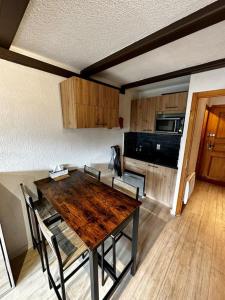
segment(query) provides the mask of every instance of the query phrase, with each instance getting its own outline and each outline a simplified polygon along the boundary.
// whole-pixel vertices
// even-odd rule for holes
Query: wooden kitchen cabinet
[[[137,125],[138,119],[137,112],[138,112],[137,108],[138,100],[137,101],[136,99],[131,101],[131,107],[130,122],[130,131],[134,131],[133,132],[137,131]]]
[[[156,107],[156,111],[159,113],[185,113],[187,100],[187,92],[183,92],[181,93],[177,93],[165,95],[158,97],[157,98]]]
[[[131,131],[144,132],[154,132],[155,123],[155,119],[156,103],[157,97],[153,97],[153,98],[140,99],[132,100],[131,105],[131,110],[130,127]]]
[[[174,194],[176,178],[177,170],[175,169],[162,166],[142,161],[127,157],[124,157],[123,162],[123,166],[125,170],[131,171],[141,175],[145,176],[145,192],[147,197],[153,200],[160,202],[169,207],[172,207],[172,203]]]
[[[142,175],[146,175],[147,169],[147,167],[148,163],[138,160],[126,157],[124,157],[123,162],[124,167],[125,169]]]
[[[170,207],[172,207],[172,204],[175,186],[176,175],[177,171],[175,169],[169,168],[162,166],[149,163],[147,166],[146,178],[145,189],[146,195],[151,199],[161,202]]]
[[[115,89],[93,82],[83,79],[75,77],[71,77],[60,84],[61,94],[61,99],[63,119],[64,128],[96,128],[103,127],[107,128],[118,127],[119,109],[119,91]]]

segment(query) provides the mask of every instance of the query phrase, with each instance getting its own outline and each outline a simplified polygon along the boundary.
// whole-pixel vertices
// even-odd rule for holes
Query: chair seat
[[[74,262],[85,252],[89,249],[88,248],[85,244],[73,230],[64,222],[58,224],[51,228],[50,229],[50,230],[56,237],[57,242],[59,247],[60,253],[62,259],[63,267],[64,271],[66,269]]]
[[[54,216],[58,215],[58,214],[51,204],[50,205],[49,201],[44,198],[41,199],[34,202],[34,208],[38,210],[39,214],[43,221],[44,221]]]

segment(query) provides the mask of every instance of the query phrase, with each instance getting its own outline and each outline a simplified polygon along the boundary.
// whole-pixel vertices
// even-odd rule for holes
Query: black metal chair
[[[86,164],[84,167],[84,172],[89,175],[95,178],[99,181],[100,181],[101,173],[102,172],[92,167],[87,166]]]
[[[49,283],[50,288],[54,288],[56,295],[59,300],[66,300],[65,282],[75,274],[89,259],[89,257],[84,260],[69,274],[64,279],[64,273],[78,258],[83,257],[84,259],[84,254],[89,250],[85,244],[73,230],[69,228],[65,222],[58,223],[56,226],[48,228],[45,224],[40,215],[37,209],[35,213],[40,227],[42,243],[43,247],[46,266]],[[50,270],[47,247],[46,246],[46,240],[49,245],[54,255],[57,260],[58,268],[58,278],[54,279],[52,274]],[[61,287],[61,296],[59,290]]]
[[[58,214],[49,202],[44,198],[34,201],[33,202],[33,198],[30,193],[26,186],[25,186],[21,183],[20,185],[24,198],[27,212],[30,230],[32,239],[33,247],[33,248],[38,250],[41,260],[42,266],[42,270],[45,271],[45,268],[43,258],[43,254],[41,244],[40,234],[38,226],[37,219],[35,213],[34,214],[35,209],[38,210],[38,211],[41,216],[41,217],[46,223],[49,226],[60,220],[60,216]]]
[[[112,180],[112,187],[117,190],[131,197],[136,200],[138,200],[139,196],[139,187],[134,186],[125,182],[120,179],[113,177]],[[111,234],[112,243],[113,263],[113,270],[116,277],[116,244],[122,236],[123,236],[132,241],[132,238],[129,236],[123,231],[119,231],[112,235]],[[108,251],[105,251],[104,243],[103,242],[101,246],[102,258],[101,262],[102,276],[102,285],[104,285],[106,280],[105,278],[104,263],[104,257],[106,252],[108,253]]]

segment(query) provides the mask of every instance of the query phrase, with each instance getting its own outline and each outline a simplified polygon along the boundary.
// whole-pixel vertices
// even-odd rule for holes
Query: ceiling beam
[[[125,90],[145,85],[162,81],[176,78],[180,77],[194,74],[216,69],[220,68],[225,67],[225,58],[221,59],[202,64],[186,68],[171,72],[144,79],[126,84],[121,86],[121,91],[124,92]]]
[[[26,9],[29,2],[29,0],[0,0],[0,46],[9,49],[11,45],[18,28]]]
[[[16,52],[11,51],[7,49],[0,47],[0,59],[6,60],[17,64],[36,69],[53,74],[64,77],[68,78],[73,76],[81,78],[83,78],[80,74],[70,71],[54,65],[38,60]],[[120,88],[94,79],[87,79],[87,80],[101,84],[115,89],[120,90]]]
[[[101,60],[89,66],[81,71],[81,74],[88,77],[107,69],[145,53],[174,41],[219,22],[225,20],[225,0],[219,0],[177,21],[134,43],[124,48]]]

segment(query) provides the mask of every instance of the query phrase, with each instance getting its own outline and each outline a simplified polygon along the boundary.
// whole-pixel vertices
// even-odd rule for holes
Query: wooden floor
[[[137,274],[133,277],[128,275],[111,299],[139,300],[152,299],[194,299],[203,300],[207,299],[214,300],[225,300],[225,188],[220,187],[199,181],[192,196],[181,217],[171,218],[167,208],[146,200],[141,211],[139,241],[139,264]],[[3,298],[4,300],[49,299],[56,299],[54,292],[49,290],[47,281],[40,269],[40,264],[36,252],[32,250],[28,252],[23,265],[16,288]],[[67,291],[68,299],[90,299],[89,266],[87,265],[68,282]],[[119,261],[118,266],[120,270],[129,256],[129,243],[124,239],[118,246]],[[100,292],[102,296],[111,284],[109,279],[105,287]]]
[[[5,292],[9,290],[10,286],[10,284],[8,278],[7,272],[4,259],[3,254],[0,246],[0,298],[1,296],[1,295],[5,294]]]

